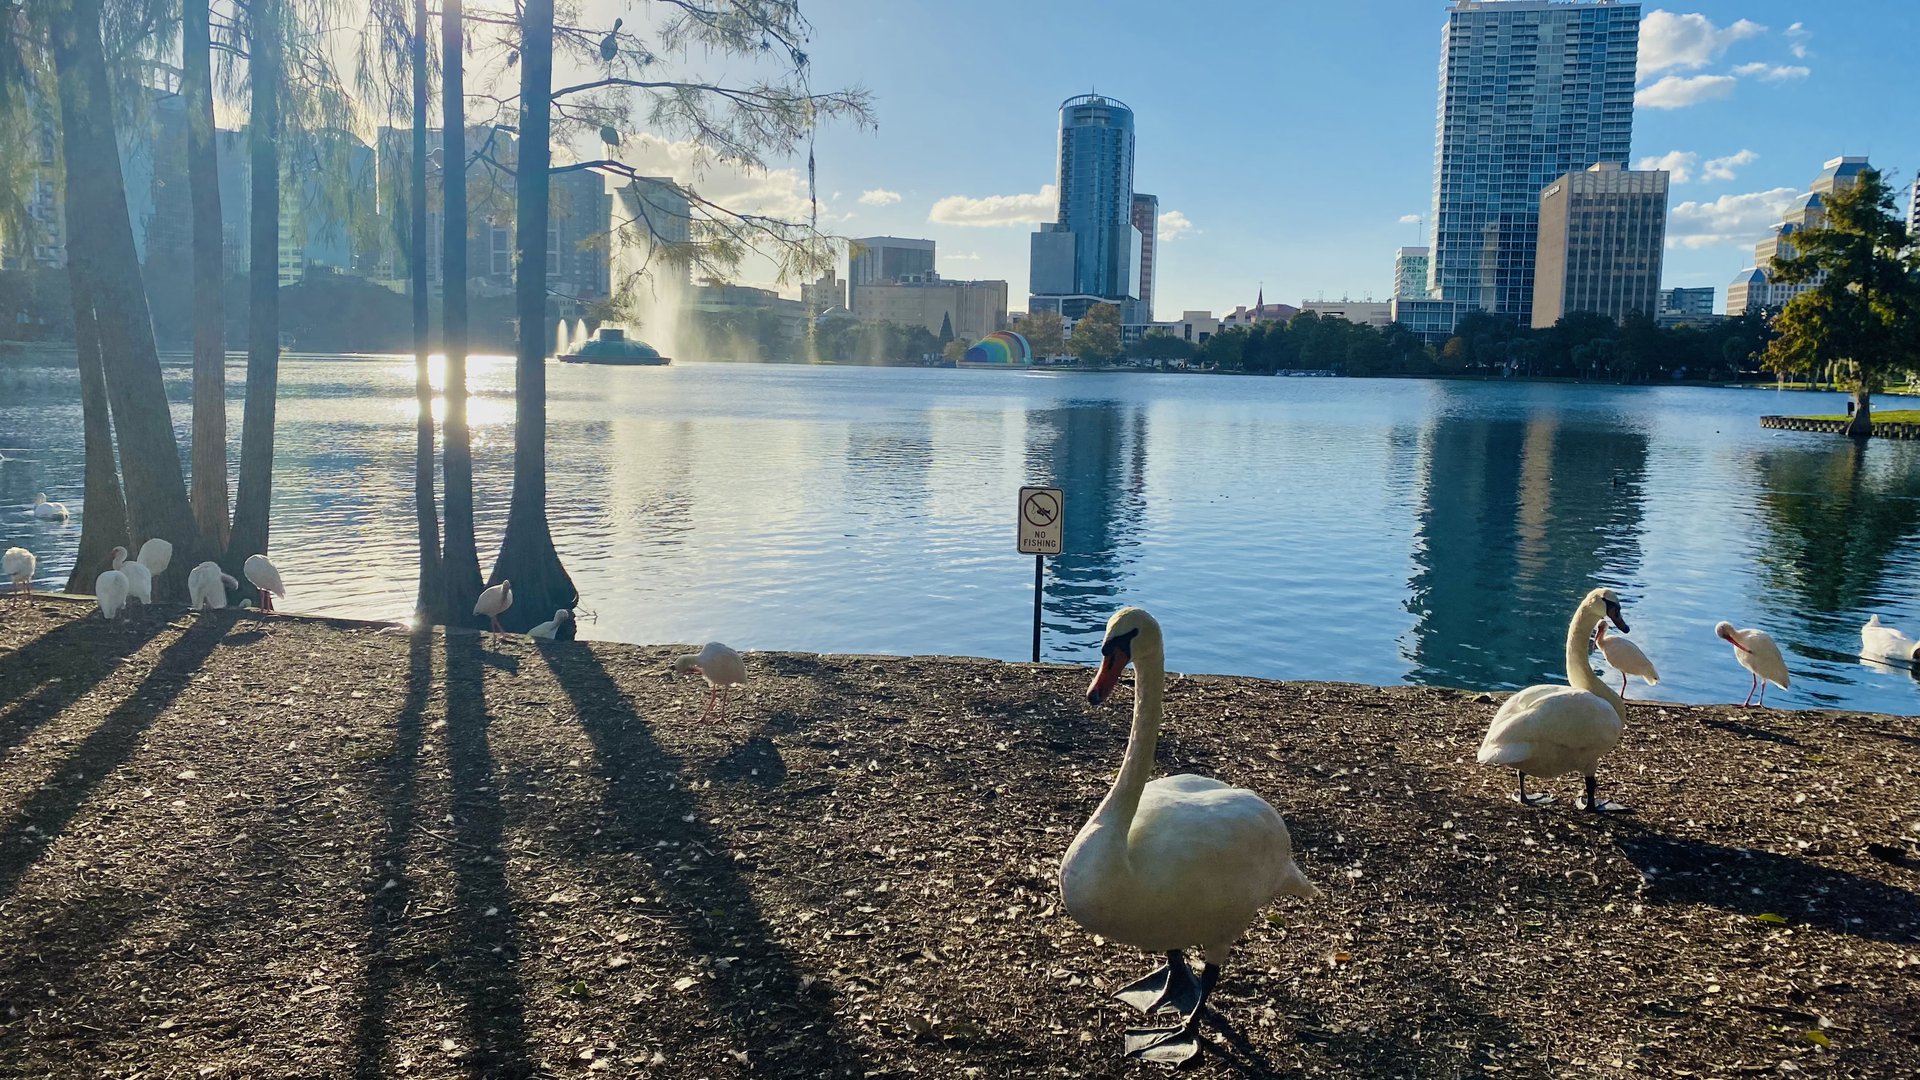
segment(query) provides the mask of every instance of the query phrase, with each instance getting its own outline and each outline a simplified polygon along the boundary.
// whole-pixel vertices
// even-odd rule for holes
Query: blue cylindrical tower
[[[1059,200],[1058,223],[1075,236],[1074,292],[1098,296],[1121,297],[1136,295],[1131,279],[1137,258],[1133,251],[1132,208],[1135,143],[1133,111],[1125,104],[1096,93],[1066,99],[1060,107],[1059,168],[1057,186]]]

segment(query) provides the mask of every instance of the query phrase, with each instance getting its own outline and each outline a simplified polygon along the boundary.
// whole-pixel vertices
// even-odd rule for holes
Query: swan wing
[[[1566,686],[1538,685],[1513,694],[1498,710],[1476,755],[1479,764],[1521,767],[1536,763],[1547,769],[1564,760],[1574,762],[1596,759],[1618,744],[1622,729],[1620,717],[1608,701],[1590,692]]]
[[[1192,945],[1219,950],[1236,942],[1260,909],[1281,893],[1305,897],[1319,894],[1293,862],[1291,840],[1281,814],[1255,793],[1203,777],[1185,775],[1156,780],[1145,787],[1127,838],[1131,909],[1121,920],[1131,927],[1122,940],[1156,951]]]
[[[1913,659],[1916,642],[1898,629],[1877,623],[1877,615],[1874,620],[1862,628],[1862,656],[1874,659],[1893,659],[1905,662]]]

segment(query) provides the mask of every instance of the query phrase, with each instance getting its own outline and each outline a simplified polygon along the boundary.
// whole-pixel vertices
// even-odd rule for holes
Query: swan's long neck
[[[1569,625],[1566,643],[1566,668],[1570,685],[1601,697],[1610,703],[1624,723],[1626,717],[1625,701],[1594,673],[1590,660],[1590,646],[1595,632],[1607,617],[1604,612],[1592,614],[1583,606],[1575,614]]]
[[[1163,718],[1164,661],[1156,655],[1145,658],[1135,658],[1136,692],[1132,723],[1128,745],[1121,767],[1113,785],[1094,817],[1097,824],[1114,827],[1116,838],[1124,842],[1137,809],[1142,792],[1154,768],[1157,737]]]

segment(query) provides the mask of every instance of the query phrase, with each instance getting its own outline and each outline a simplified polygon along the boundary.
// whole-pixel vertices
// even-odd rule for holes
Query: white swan
[[[286,591],[277,568],[262,554],[249,555],[243,565],[243,576],[258,589],[260,611],[271,613],[274,609],[273,596],[285,597]]]
[[[1790,688],[1790,675],[1781,652],[1774,640],[1764,631],[1755,628],[1735,629],[1729,622],[1721,621],[1714,628],[1716,636],[1734,646],[1736,661],[1753,675],[1753,684],[1742,707],[1752,705],[1755,691],[1759,691],[1760,705],[1764,707],[1765,683],[1769,682],[1785,690]]]
[[[64,505],[60,503],[49,502],[42,492],[35,495],[30,512],[38,519],[68,519],[68,512]]]
[[[33,553],[21,547],[10,547],[0,558],[0,567],[11,582],[13,596],[30,602],[32,595],[32,580],[36,572],[37,560]]]
[[[114,620],[125,607],[129,594],[129,583],[124,573],[112,569],[102,572],[96,579],[95,588],[96,601],[102,616],[109,620]]]
[[[222,572],[218,564],[212,561],[205,561],[194,567],[188,574],[188,586],[190,597],[190,607],[194,609],[225,609],[228,601],[228,590],[238,588],[238,580]]]
[[[553,619],[536,625],[528,633],[529,638],[536,640],[554,640],[560,625],[573,619],[572,612],[566,609],[556,609]]]
[[[1623,635],[1609,635],[1604,620],[1597,628],[1595,642],[1607,663],[1622,676],[1620,694],[1624,698],[1629,675],[1640,677],[1649,685],[1658,684],[1659,676],[1656,668],[1634,641]]]
[[[121,571],[128,581],[130,598],[146,605],[152,605],[152,574],[145,565],[135,561],[129,561],[127,548],[117,545],[111,552],[111,565],[113,569]]]
[[[1067,850],[1059,871],[1063,905],[1082,927],[1109,939],[1167,956],[1167,966],[1116,993],[1120,999],[1149,1015],[1169,1006],[1185,1015],[1179,1028],[1129,1030],[1127,1056],[1177,1064],[1198,1052],[1196,1032],[1208,997],[1231,950],[1258,912],[1280,894],[1310,899],[1321,895],[1294,863],[1290,835],[1279,812],[1253,792],[1197,775],[1177,775],[1148,782],[1163,716],[1164,654],[1160,626],[1146,611],[1129,606],[1108,620],[1100,667],[1086,694],[1097,705],[1109,695],[1130,662],[1138,672],[1132,726],[1125,754],[1111,789]],[[1205,950],[1205,965],[1197,984],[1182,950],[1195,946]]]
[[[170,565],[173,554],[173,545],[167,540],[155,537],[147,540],[140,547],[137,559],[154,577],[164,574]]]
[[[1555,777],[1577,772],[1585,778],[1585,809],[1600,811],[1620,808],[1597,799],[1596,771],[1599,760],[1619,743],[1624,728],[1626,703],[1591,670],[1588,647],[1599,625],[1609,618],[1622,633],[1628,630],[1616,594],[1609,588],[1590,590],[1576,610],[1567,629],[1565,660],[1570,685],[1542,684],[1523,689],[1504,701],[1491,723],[1477,754],[1479,764],[1513,767],[1520,777],[1516,800],[1531,807],[1553,801],[1550,795],[1527,796],[1525,776]]]
[[[719,719],[725,720],[728,692],[731,687],[746,684],[747,675],[743,659],[738,652],[719,642],[708,642],[697,652],[677,657],[673,664],[674,671],[681,674],[700,674],[710,687],[701,720],[705,721],[714,715],[716,703],[719,705]]]
[[[511,607],[513,601],[510,580],[504,580],[485,589],[477,599],[472,613],[476,616],[487,616],[490,620],[492,629],[495,634],[505,633],[497,617]]]
[[[1920,643],[1899,630],[1881,623],[1876,613],[1861,629],[1862,656],[1867,659],[1920,665]]]

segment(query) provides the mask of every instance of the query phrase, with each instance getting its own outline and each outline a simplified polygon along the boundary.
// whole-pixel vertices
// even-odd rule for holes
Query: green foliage
[[[1014,329],[1028,340],[1034,357],[1038,359],[1059,355],[1065,351],[1065,338],[1062,319],[1056,311],[1036,311],[1028,314]]]
[[[1910,235],[1895,208],[1895,191],[1876,170],[1865,170],[1855,184],[1826,196],[1826,223],[1794,234],[1793,253],[1774,262],[1775,279],[1789,284],[1819,280],[1814,287],[1790,300],[1774,323],[1779,336],[1768,348],[1765,357],[1774,370],[1800,372],[1841,371],[1862,396],[1883,388],[1892,376],[1920,371],[1920,242]]]
[[[847,319],[830,319],[816,321],[813,336],[813,357],[825,362],[876,365],[921,363],[927,356],[946,356],[947,352],[934,334],[919,326],[901,326],[893,323]],[[955,340],[952,344],[964,348],[968,343]]]
[[[1120,310],[1116,304],[1096,304],[1083,316],[1075,322],[1069,343],[1076,358],[1082,362],[1098,362],[1118,357],[1121,353],[1121,329]]]
[[[1188,360],[1195,355],[1195,349],[1188,341],[1163,331],[1152,331],[1126,347],[1125,354],[1128,358],[1161,362],[1168,361]]]

